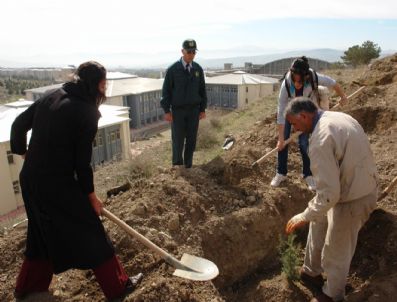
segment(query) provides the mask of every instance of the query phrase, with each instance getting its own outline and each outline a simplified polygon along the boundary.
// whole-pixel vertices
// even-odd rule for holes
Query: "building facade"
[[[287,71],[288,71],[291,66],[292,62],[297,58],[295,57],[289,57],[291,58],[286,58],[278,60],[273,61],[265,64],[259,65],[261,64],[256,64],[249,66],[250,72],[257,74],[277,75],[281,76]],[[310,67],[316,70],[328,69],[332,63],[322,60],[313,58],[308,58]]]
[[[232,73],[206,78],[206,87],[208,102],[208,107],[212,107],[230,109],[242,108],[253,102],[273,93],[279,88],[279,83],[277,79],[261,76],[262,75],[251,74],[241,71],[237,71]]]
[[[155,127],[164,127],[167,123],[163,122],[164,113],[160,105],[160,101],[162,92],[163,79],[144,78],[133,75],[117,72],[108,72],[107,75],[106,104],[109,105],[128,107],[129,111],[131,133],[131,141],[134,137],[134,134],[141,129]],[[56,89],[62,86],[62,84],[57,84],[33,89],[25,90],[26,98],[30,100],[35,101],[41,97],[46,92],[52,89]]]

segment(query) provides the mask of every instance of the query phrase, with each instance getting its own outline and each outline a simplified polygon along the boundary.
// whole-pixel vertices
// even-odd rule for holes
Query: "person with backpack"
[[[310,68],[307,57],[303,56],[294,60],[289,70],[283,77],[279,95],[277,119],[278,131],[278,140],[277,144],[278,152],[277,172],[270,185],[277,188],[281,183],[287,179],[288,146],[283,143],[290,137],[291,125],[284,117],[284,111],[288,104],[293,98],[301,96],[308,97],[318,106],[320,101],[319,90],[319,85],[331,88],[340,96],[340,104],[343,105],[347,103],[347,98],[341,86],[332,78],[316,72]],[[299,147],[302,157],[303,167],[302,174],[310,190],[314,191],[316,187],[310,168],[310,160],[307,154],[308,144],[308,134],[302,133],[299,137]]]

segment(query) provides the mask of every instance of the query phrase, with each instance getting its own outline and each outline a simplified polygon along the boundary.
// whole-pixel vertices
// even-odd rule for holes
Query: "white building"
[[[19,182],[19,173],[23,165],[23,161],[21,157],[11,153],[10,138],[11,127],[13,122],[17,116],[33,103],[32,101],[21,100],[16,102],[0,105],[0,203],[0,216],[14,210],[23,205]],[[93,144],[93,152],[92,161],[93,165],[98,164],[115,159],[125,159],[130,158],[130,139],[129,116],[129,108],[120,106],[101,105],[99,109],[102,116],[99,121],[98,126],[98,132]],[[30,137],[30,133],[28,133],[28,142]]]
[[[208,100],[208,107],[219,107],[232,109],[244,107],[251,102],[262,98],[275,92],[279,87],[279,82],[277,79],[263,76],[258,74],[250,74],[243,71],[235,71],[235,72],[218,76],[210,77],[206,77],[206,88]]]
[[[163,79],[144,78],[129,74],[118,72],[108,72],[107,75],[106,104],[110,105],[130,107],[130,127],[136,129],[142,128],[146,126],[156,126],[157,122],[162,123],[164,112],[160,105],[161,93],[163,83]],[[59,88],[64,84],[58,84],[25,90],[26,98],[29,100],[36,101],[49,90]]]

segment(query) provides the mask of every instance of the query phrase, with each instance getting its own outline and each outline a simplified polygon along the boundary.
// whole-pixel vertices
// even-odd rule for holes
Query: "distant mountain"
[[[88,54],[82,53],[72,54],[52,54],[18,57],[19,58],[12,57],[0,59],[0,67],[15,67],[19,68],[40,67],[55,67],[71,65],[78,65],[83,62],[89,60],[95,60],[103,64],[110,69],[134,68],[157,69],[164,69],[179,58],[181,52],[177,49],[171,52],[147,53],[132,52],[116,53],[106,53]],[[315,58],[331,62],[341,61],[344,51],[335,49],[316,49],[285,51],[274,49],[273,50],[251,46],[228,49],[212,50],[200,50],[196,60],[205,68],[223,68],[225,63],[232,63],[234,67],[243,67],[245,62],[250,62],[254,64],[264,64],[279,59],[291,57],[296,57],[304,55],[308,57]],[[397,52],[393,50],[382,51],[382,57]]]
[[[341,57],[345,51],[333,49],[313,49],[311,50],[297,50],[293,51],[276,53],[263,55],[249,56],[245,56],[225,58],[209,59],[199,59],[198,61],[203,67],[210,68],[223,68],[224,63],[232,63],[234,67],[243,67],[245,62],[250,62],[254,64],[264,64],[276,60],[284,58],[292,57],[296,57],[304,55],[308,57],[319,59],[330,62],[334,62],[341,61]]]

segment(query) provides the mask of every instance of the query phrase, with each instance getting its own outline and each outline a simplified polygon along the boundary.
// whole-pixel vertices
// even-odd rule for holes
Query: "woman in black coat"
[[[18,298],[32,292],[47,291],[51,281],[53,273],[58,274],[71,268],[84,269],[93,269],[97,280],[108,299],[118,298],[133,288],[142,277],[142,273],[129,279],[114,253],[113,247],[98,216],[101,214],[102,204],[95,194],[91,167],[92,143],[97,131],[98,120],[100,116],[98,107],[105,100],[106,78],[106,69],[98,63],[92,61],[81,64],[77,70],[75,81],[64,84],[62,88],[48,92],[17,117],[12,126],[11,133],[11,148],[13,153],[23,156],[25,161],[19,177],[26,211],[28,218],[28,230],[25,257],[17,282],[15,294]],[[32,133],[28,148],[26,141],[27,132],[32,128]]]

